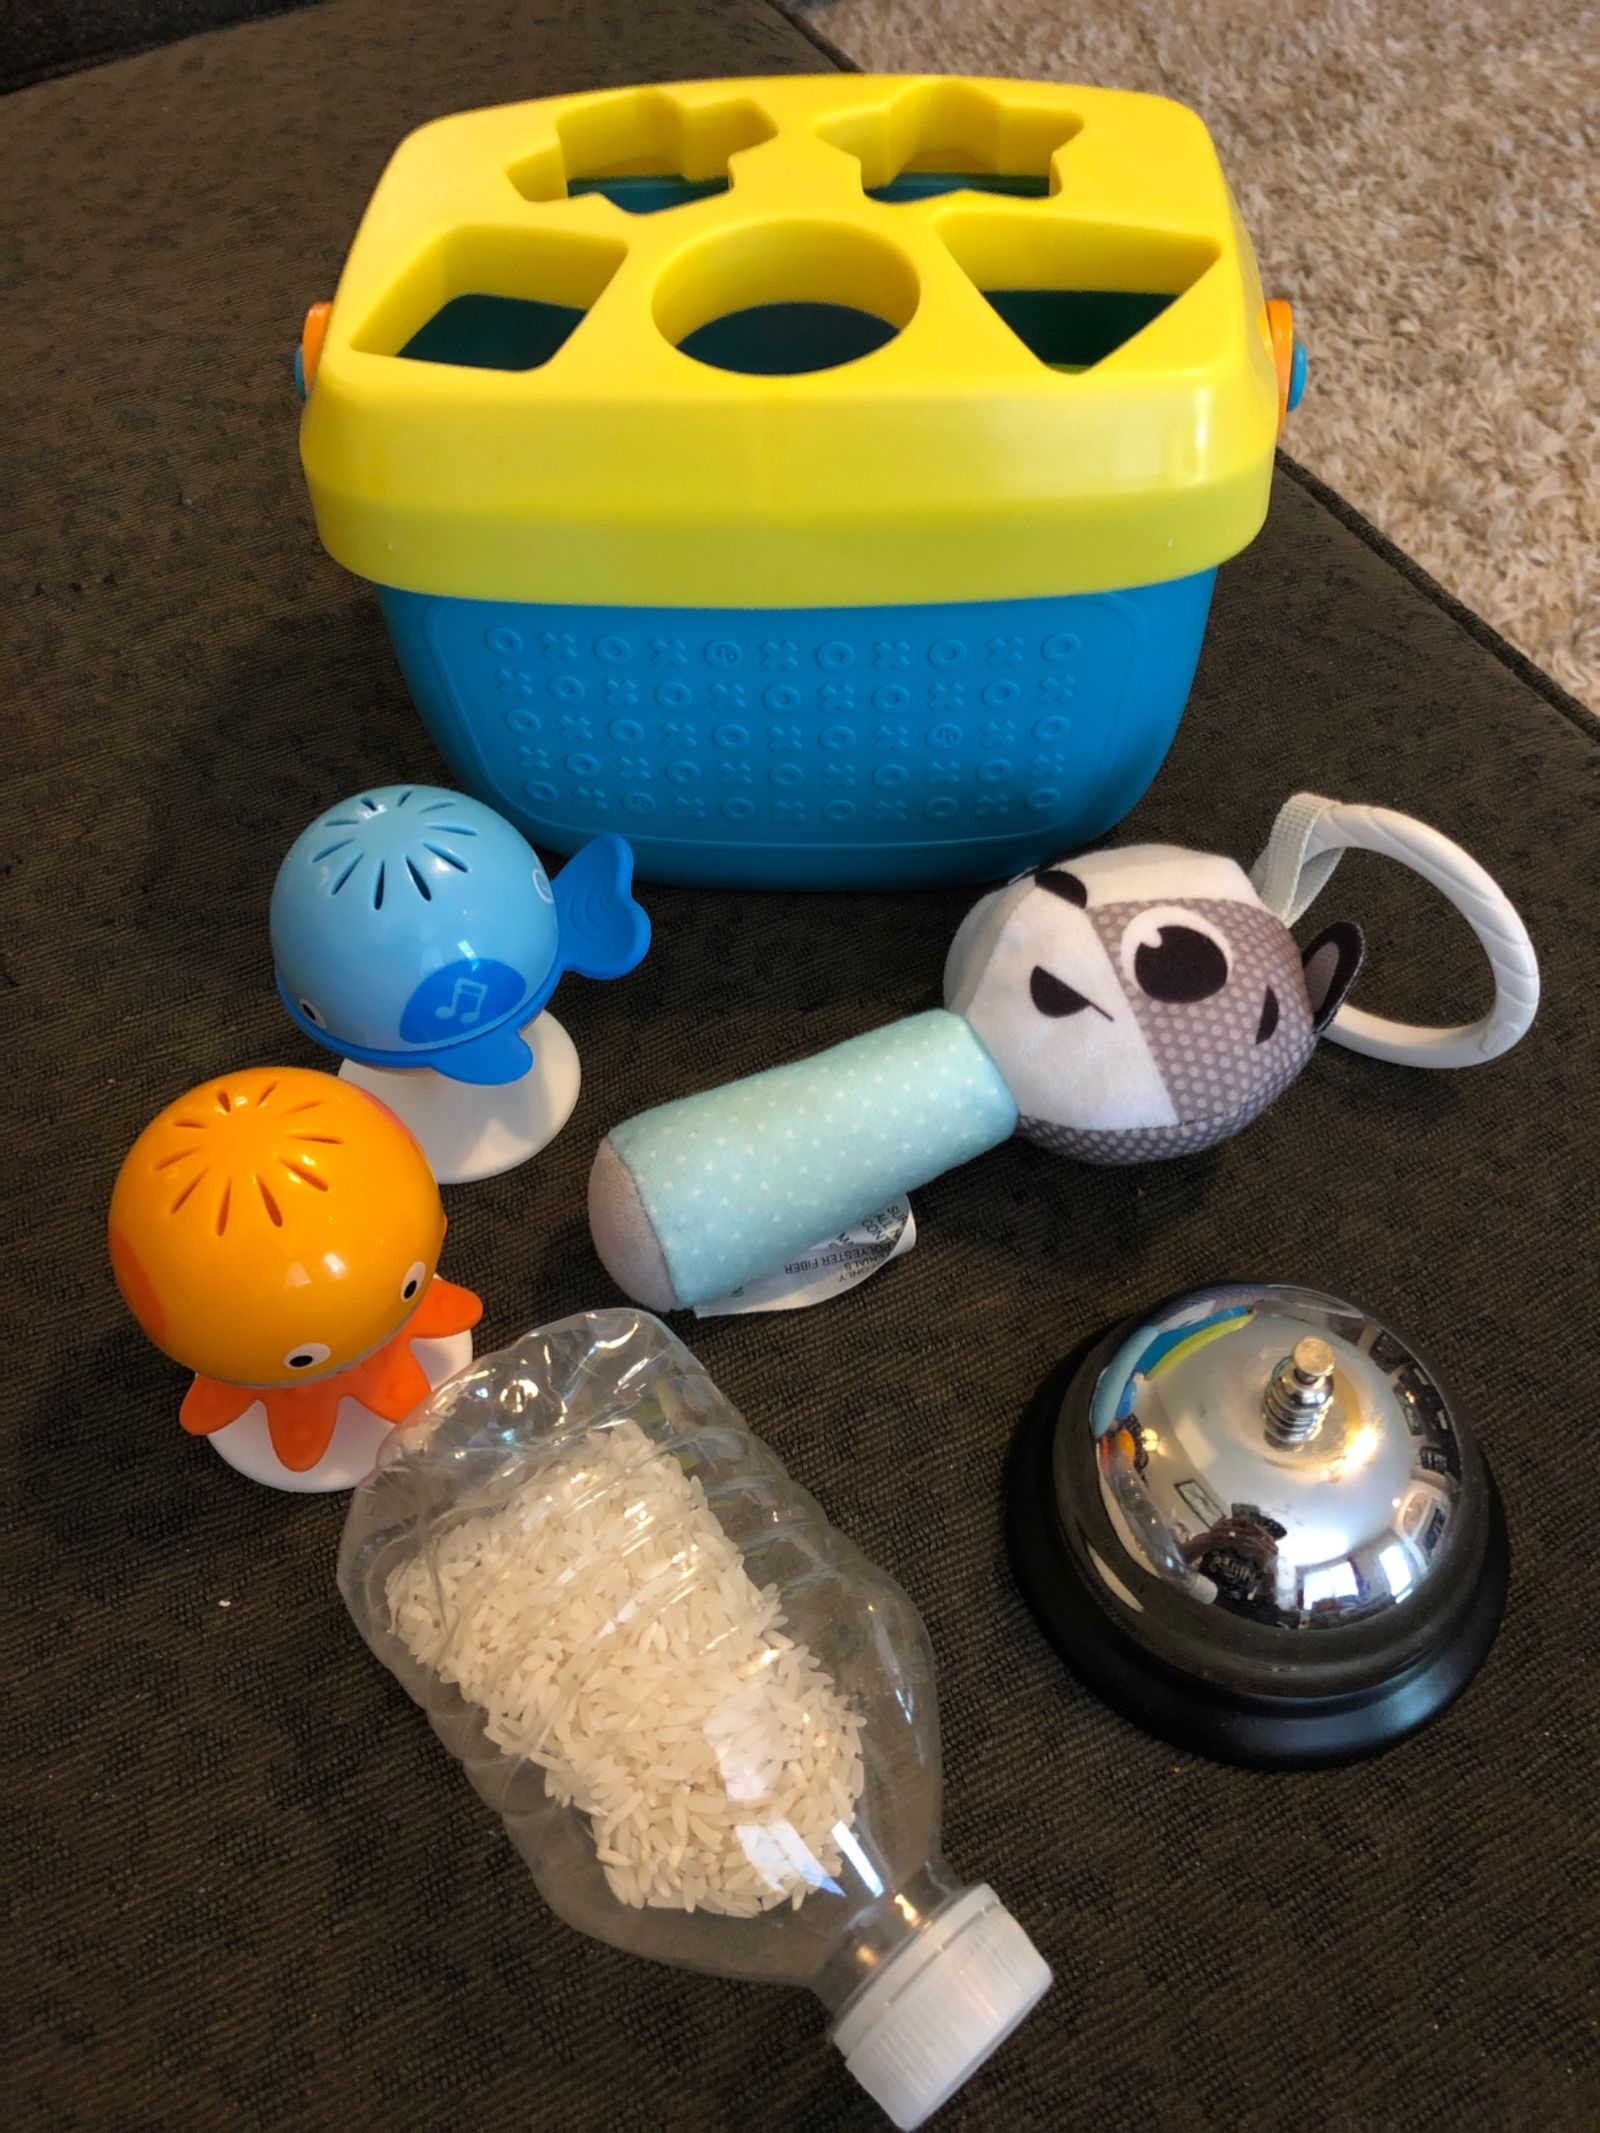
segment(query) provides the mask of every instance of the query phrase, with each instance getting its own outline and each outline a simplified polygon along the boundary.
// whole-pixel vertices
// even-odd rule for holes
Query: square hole
[[[416,331],[396,353],[406,359],[464,367],[524,371],[542,366],[561,347],[584,315],[583,308],[536,299],[469,292],[450,299]]]
[[[387,293],[353,344],[363,352],[452,367],[519,372],[537,370],[558,352],[606,287],[625,254],[625,245],[585,234],[466,229],[453,234],[413,263]]]

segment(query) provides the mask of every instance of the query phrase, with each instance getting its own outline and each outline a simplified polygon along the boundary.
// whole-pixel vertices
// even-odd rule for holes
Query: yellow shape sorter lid
[[[350,570],[403,590],[501,600],[704,607],[798,607],[1061,595],[1159,581],[1215,565],[1251,540],[1265,513],[1279,409],[1272,342],[1253,256],[1204,124],[1178,103],[1142,95],[1037,83],[836,75],[651,86],[528,102],[435,121],[402,143],[370,200],[328,316],[302,426],[302,456],[324,544]]]

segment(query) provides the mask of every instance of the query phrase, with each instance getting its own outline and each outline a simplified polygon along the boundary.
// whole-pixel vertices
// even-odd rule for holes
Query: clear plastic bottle
[[[1008,2035],[1050,1984],[1049,1968],[987,1885],[963,1887],[940,1858],[940,1771],[931,1646],[906,1594],[837,1532],[666,1327],[644,1313],[611,1309],[542,1328],[445,1384],[392,1439],[353,1497],[340,1553],[339,1587],[364,1638],[415,1699],[506,1826],[548,1903],[570,1925],[639,1955],[711,1973],[804,1985],[822,1998],[850,2070],[902,2129],[922,2124]]]

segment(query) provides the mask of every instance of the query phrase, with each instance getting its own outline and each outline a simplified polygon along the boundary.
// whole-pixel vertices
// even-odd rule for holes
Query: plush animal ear
[[[1035,870],[1034,879],[1039,886],[1079,909],[1087,906],[1088,892],[1081,878],[1065,868],[1057,865],[1046,865]]]
[[[1358,976],[1365,957],[1365,941],[1360,928],[1351,922],[1339,921],[1320,932],[1304,951],[1302,963],[1315,1034],[1323,1032],[1338,1010]]]

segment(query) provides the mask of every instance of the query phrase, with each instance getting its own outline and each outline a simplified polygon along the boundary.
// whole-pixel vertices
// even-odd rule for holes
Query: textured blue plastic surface
[[[879,887],[993,879],[1102,836],[1140,798],[1166,754],[1188,695],[1216,573],[1209,571],[1158,585],[1053,599],[814,610],[682,610],[483,602],[377,588],[404,673],[428,726],[457,776],[542,845],[566,853],[605,828],[630,840],[640,875],[656,881],[770,887]]]

